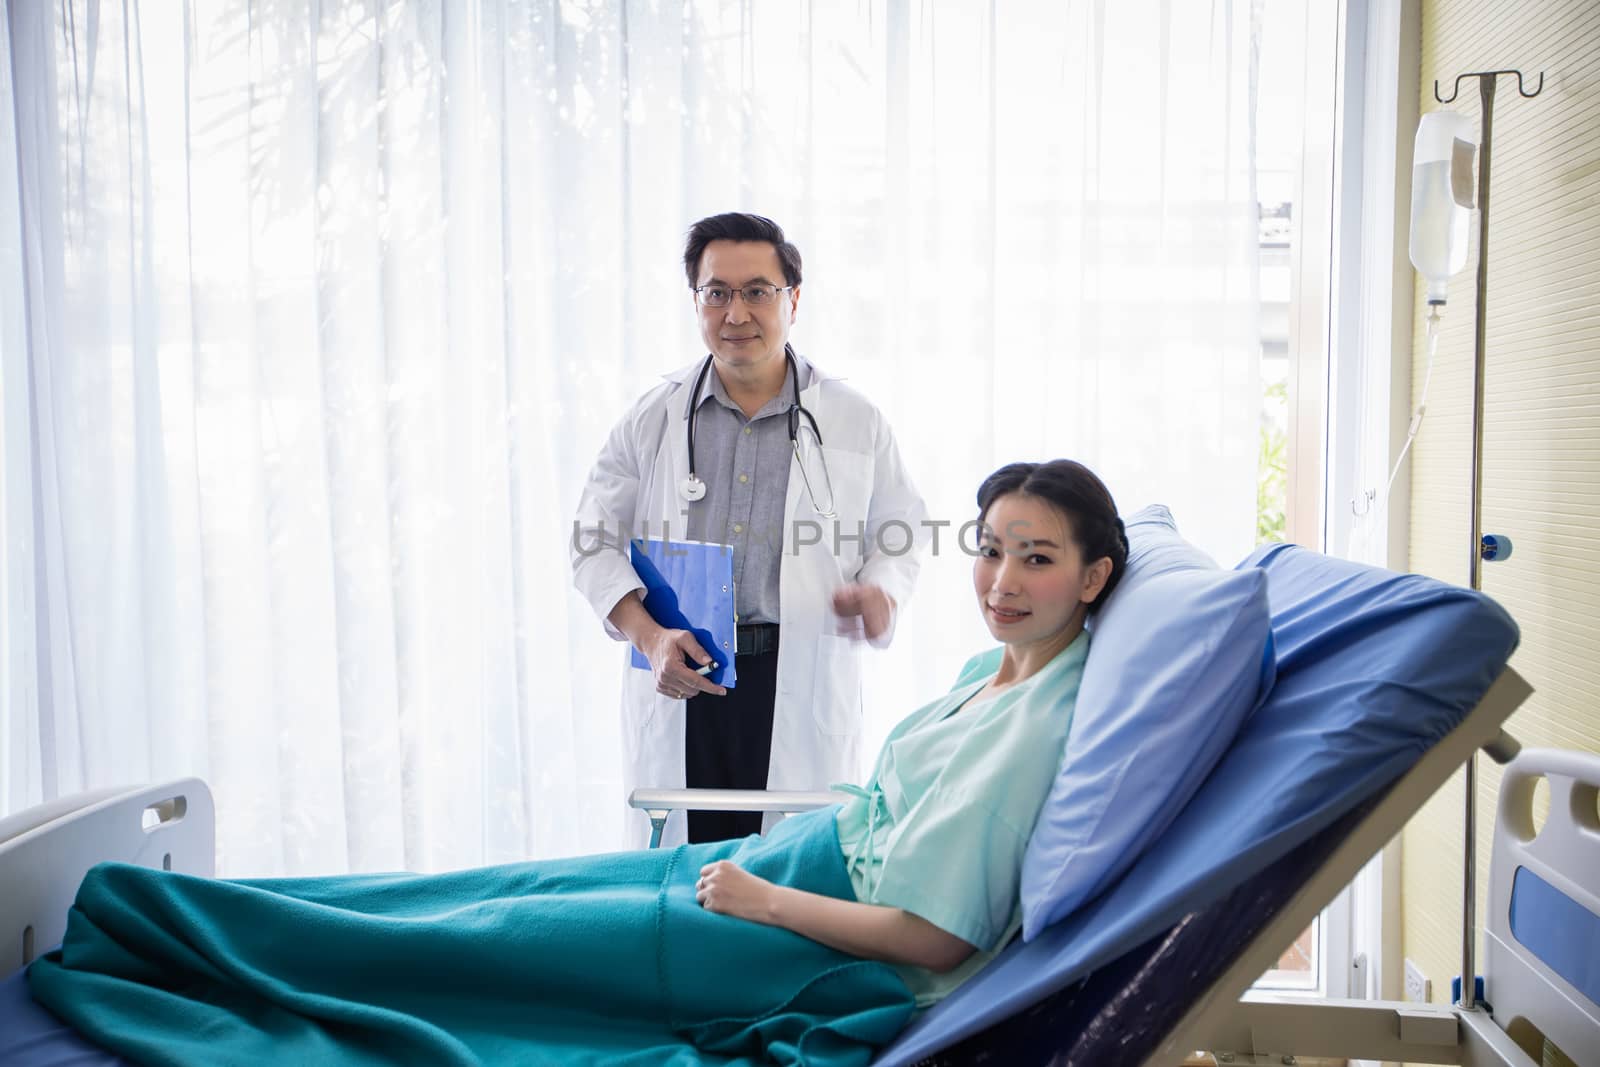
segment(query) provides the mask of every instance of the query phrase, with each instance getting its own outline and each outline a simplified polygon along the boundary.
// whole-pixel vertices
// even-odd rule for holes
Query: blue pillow
[[[1094,619],[1090,649],[1062,765],[1026,849],[1020,886],[1026,940],[1110,885],[1167,826],[1191,797],[1271,683],[1274,671],[1265,575],[1256,570],[1226,571],[1181,537],[1167,508],[1152,506],[1127,519],[1130,560],[1120,584]]]

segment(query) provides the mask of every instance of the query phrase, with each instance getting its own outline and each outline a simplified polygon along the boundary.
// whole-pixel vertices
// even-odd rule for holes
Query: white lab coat
[[[862,655],[857,639],[841,635],[830,605],[834,589],[853,580],[880,585],[903,610],[911,595],[928,535],[925,504],[908,476],[888,424],[878,409],[856,390],[812,365],[811,385],[801,392],[801,403],[816,418],[834,491],[836,520],[821,519],[812,504],[796,461],[791,459],[780,570],[781,633],[768,786],[772,790],[820,789],[859,777]],[[571,552],[575,586],[603,622],[622,597],[643,586],[624,553],[608,550],[584,554],[579,547],[592,548],[602,521],[610,541],[621,530],[658,537],[667,521],[673,537],[684,537],[688,521],[679,486],[688,473],[686,425],[691,388],[702,361],[695,361],[646,393],[612,430],[591,471],[580,499]],[[625,666],[622,703],[625,788],[683,788],[686,702],[656,694],[652,672]],[[628,840],[638,848],[648,841],[648,822],[643,813],[628,813]],[[683,842],[687,823],[680,811],[669,819],[662,844]],[[840,539],[838,555],[833,542],[834,521],[843,535],[853,535],[864,523],[865,541]],[[906,528],[893,526],[877,538],[884,522],[904,522],[915,540],[905,553]],[[807,520],[821,526],[820,543],[796,548],[797,540],[816,539]],[[894,620],[875,644],[886,645],[894,630]],[[624,637],[607,623],[606,632],[620,641]],[[804,536],[793,535],[799,521]]]

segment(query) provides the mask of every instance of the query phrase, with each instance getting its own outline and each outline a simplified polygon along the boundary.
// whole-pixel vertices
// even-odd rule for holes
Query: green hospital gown
[[[1035,675],[988,700],[967,704],[999,669],[1000,649],[969,660],[952,692],[916,711],[889,733],[866,788],[834,786],[852,796],[836,814],[838,834],[858,900],[903,908],[974,945],[979,949],[961,966],[943,975],[917,967],[898,968],[922,1008],[946,996],[1002,949],[1021,925],[1020,882],[1024,850],[1057,771],[1071,723],[1089,641],[1085,631]]]

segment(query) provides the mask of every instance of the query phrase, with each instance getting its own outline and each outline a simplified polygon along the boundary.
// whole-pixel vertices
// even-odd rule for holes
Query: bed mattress
[[[0,1041],[0,1061],[8,1067],[129,1067],[128,1062],[89,1042],[38,1004],[29,994],[25,972],[19,971],[0,982]]]

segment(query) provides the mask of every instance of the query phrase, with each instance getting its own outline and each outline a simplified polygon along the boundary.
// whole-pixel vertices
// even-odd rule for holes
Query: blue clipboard
[[[633,539],[630,543],[630,560],[645,588],[644,607],[660,626],[688,630],[718,665],[707,676],[711,682],[729,688],[735,687],[735,612],[732,547],[723,545],[688,541],[665,541],[658,539]],[[635,648],[631,661],[632,667],[650,669],[649,661]]]

